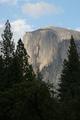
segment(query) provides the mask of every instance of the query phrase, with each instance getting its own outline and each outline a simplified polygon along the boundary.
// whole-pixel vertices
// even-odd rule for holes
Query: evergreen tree
[[[12,41],[13,33],[11,31],[11,26],[9,21],[8,19],[5,25],[4,33],[2,35],[2,40],[3,38],[2,45],[2,52],[5,62],[5,67],[7,67],[10,63],[10,58],[12,58],[14,53],[14,42]]]
[[[28,61],[29,55],[27,53],[26,48],[25,50],[24,45],[21,39],[19,39],[16,51],[15,55],[17,58],[17,62],[20,69],[21,75],[22,77],[21,78],[25,80],[30,80],[35,79],[35,75],[33,70],[32,65],[30,65]]]
[[[79,104],[80,100],[80,64],[79,57],[77,51],[76,44],[75,44],[73,36],[71,36],[69,49],[68,52],[68,59],[66,60],[64,60],[62,73],[61,76],[59,86],[59,90],[58,88],[59,93],[59,97],[62,104],[61,108],[63,112],[62,113],[63,119],[70,120],[79,120],[80,118],[80,114],[79,116],[80,110],[80,102]]]
[[[80,77],[80,66],[79,57],[78,55],[76,46],[74,40],[73,36],[71,36],[70,45],[68,52],[68,60],[64,60],[63,69],[60,80],[61,81],[59,85],[60,87],[59,92],[61,93],[59,94],[60,96],[61,101],[71,99],[73,99],[79,96],[80,94],[80,79],[79,81]]]
[[[9,21],[8,19],[5,25],[5,28],[2,35],[1,47],[1,51],[4,65],[4,75],[3,80],[4,84],[4,88],[9,87],[11,86],[9,86],[11,83],[11,79],[12,77],[10,73],[11,71],[11,67],[10,69],[11,66],[14,53],[14,42],[12,41],[13,33],[11,31],[11,26]]]
[[[60,117],[56,117],[58,112],[56,108],[58,108],[58,105],[53,96],[51,96],[50,91],[50,86],[49,86],[42,81],[41,75],[38,71],[37,79],[36,77],[33,70],[32,65],[29,64],[28,59],[29,57],[27,53],[23,43],[21,39],[18,42],[17,48],[14,54],[14,45],[11,39],[12,39],[12,35],[11,28],[9,21],[7,21],[4,32],[4,34],[2,34],[3,41],[2,48],[2,56],[0,56],[0,86],[2,90],[2,92],[0,89],[0,119],[2,120],[6,119],[7,120],[27,120],[25,119],[32,120],[56,120]],[[9,89],[4,89],[7,87]],[[18,84],[15,84],[16,83]]]

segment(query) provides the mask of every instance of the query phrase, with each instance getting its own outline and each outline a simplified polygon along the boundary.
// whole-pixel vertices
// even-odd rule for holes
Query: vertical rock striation
[[[39,29],[35,31],[31,32],[26,32],[26,33],[23,38],[23,40],[26,50],[27,48],[28,53],[30,56],[30,62],[31,62],[36,72],[38,67],[39,69],[42,73],[44,77],[45,82],[47,80],[48,80],[55,83],[56,84],[59,78],[62,68],[62,64],[64,59],[67,58],[67,52],[69,45],[69,41],[72,34],[74,38],[78,49],[79,55],[80,53],[80,32],[75,31],[62,28],[54,27],[48,27],[50,28]]]

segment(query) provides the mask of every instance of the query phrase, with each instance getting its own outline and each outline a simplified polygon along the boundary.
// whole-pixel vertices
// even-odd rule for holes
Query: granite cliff
[[[33,66],[35,71],[36,71],[38,67],[39,69],[42,73],[44,77],[45,82],[47,80],[48,80],[55,83],[56,84],[59,78],[62,68],[63,61],[66,57],[67,59],[67,52],[69,45],[69,41],[71,37],[72,34],[75,40],[76,45],[77,45],[78,52],[80,55],[80,32],[78,32],[76,31],[63,28],[53,27],[49,27],[47,28],[40,29],[30,32],[26,32],[23,38],[23,40],[25,47],[27,50],[27,51],[30,56],[30,62],[31,62]]]

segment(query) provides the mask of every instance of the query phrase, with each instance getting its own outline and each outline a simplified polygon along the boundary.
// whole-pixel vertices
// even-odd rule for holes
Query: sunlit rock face
[[[44,80],[46,81],[48,80],[55,83],[56,84],[59,79],[62,68],[62,64],[64,59],[67,58],[67,52],[69,45],[69,41],[72,34],[74,38],[77,45],[78,51],[80,55],[80,32],[75,31],[61,28],[53,27],[48,27],[50,28],[40,29],[39,29],[35,31],[31,32],[27,32],[24,36],[23,40],[25,47],[26,48],[28,53],[30,56],[30,62],[31,62],[33,66],[35,71],[37,71],[37,68],[39,68],[43,75],[44,76]]]

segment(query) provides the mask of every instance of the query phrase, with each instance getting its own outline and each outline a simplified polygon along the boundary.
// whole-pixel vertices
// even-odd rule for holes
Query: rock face
[[[39,29],[35,31],[31,32],[27,32],[24,36],[23,40],[25,47],[26,48],[28,53],[30,56],[30,62],[31,62],[36,72],[38,67],[42,73],[44,77],[45,82],[47,80],[48,80],[55,83],[56,84],[60,76],[60,75],[62,68],[62,64],[64,59],[67,58],[67,52],[69,45],[69,41],[71,37],[72,34],[75,40],[75,42],[77,46],[79,54],[80,54],[80,32],[75,31],[62,28],[54,27],[48,27],[50,28],[40,29]]]

